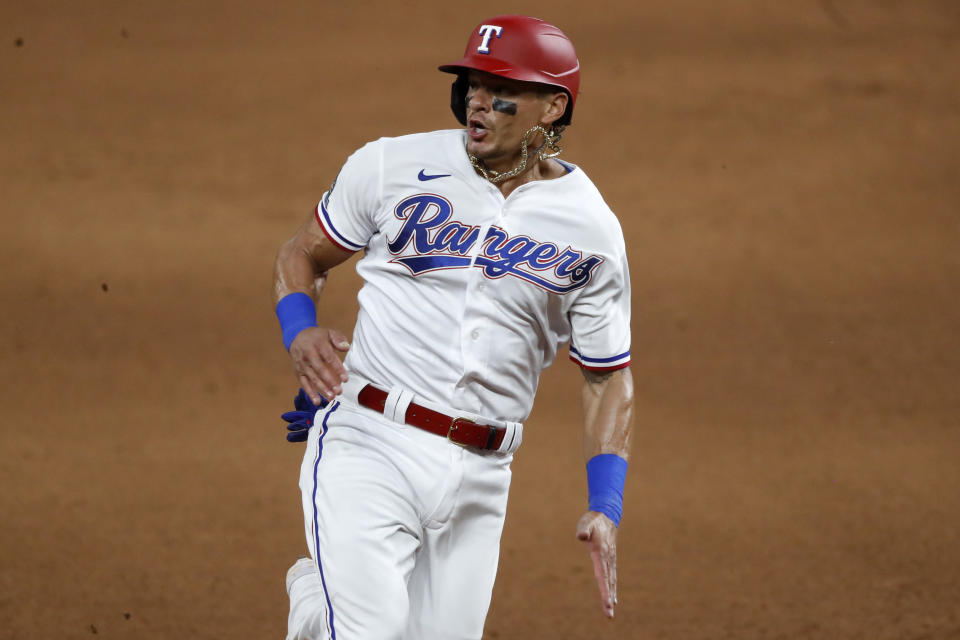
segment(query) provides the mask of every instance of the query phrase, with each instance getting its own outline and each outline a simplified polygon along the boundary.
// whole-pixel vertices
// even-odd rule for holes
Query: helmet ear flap
[[[451,108],[455,116],[462,126],[467,124],[466,113],[466,103],[465,99],[468,86],[468,81],[465,73],[459,73],[451,88]]]

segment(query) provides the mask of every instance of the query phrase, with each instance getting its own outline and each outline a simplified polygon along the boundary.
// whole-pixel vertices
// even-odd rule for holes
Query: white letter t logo
[[[489,54],[489,43],[492,36],[495,32],[497,38],[501,38],[502,26],[488,25],[485,24],[480,27],[479,32],[483,38],[481,43],[477,50],[478,53]]]

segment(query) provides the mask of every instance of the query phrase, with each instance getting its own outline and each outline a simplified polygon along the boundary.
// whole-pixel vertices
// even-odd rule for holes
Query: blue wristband
[[[276,314],[280,322],[284,346],[289,351],[291,344],[297,335],[304,329],[317,326],[315,305],[311,297],[304,293],[296,292],[287,295],[279,301],[276,307]]]
[[[622,517],[623,505],[623,494],[628,464],[624,458],[614,454],[600,454],[590,459],[586,465],[589,496],[589,510],[599,512],[605,515],[618,526]]]

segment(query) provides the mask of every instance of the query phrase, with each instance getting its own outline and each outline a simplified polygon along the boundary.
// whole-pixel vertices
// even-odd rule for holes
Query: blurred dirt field
[[[309,212],[351,152],[372,138],[457,126],[448,108],[450,78],[434,68],[461,55],[468,33],[480,20],[505,11],[541,16],[567,31],[581,54],[583,87],[563,157],[584,167],[622,220],[632,264],[637,433],[620,536],[620,602],[614,621],[603,620],[587,556],[573,535],[586,495],[579,432],[579,371],[564,356],[545,373],[517,462],[498,576],[486,639],[959,639],[960,620],[960,5],[954,0],[888,0],[531,2],[478,6],[440,2],[4,2],[0,12],[0,638],[283,638],[286,621],[285,570],[305,550],[297,482],[302,447],[286,443],[280,418],[296,391],[269,298],[274,251]],[[359,278],[346,266],[336,272],[322,305],[322,321],[350,332]]]

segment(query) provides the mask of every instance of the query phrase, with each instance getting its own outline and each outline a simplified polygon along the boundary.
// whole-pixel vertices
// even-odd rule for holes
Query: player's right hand
[[[319,405],[323,398],[332,399],[342,392],[341,384],[347,381],[348,375],[340,359],[339,353],[345,353],[350,346],[344,335],[338,331],[317,327],[310,327],[300,332],[291,343],[289,352],[291,356],[294,371],[298,377],[300,385],[307,393],[313,402]]]

